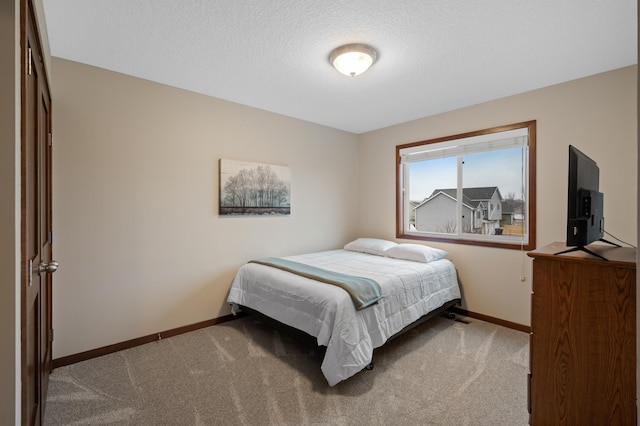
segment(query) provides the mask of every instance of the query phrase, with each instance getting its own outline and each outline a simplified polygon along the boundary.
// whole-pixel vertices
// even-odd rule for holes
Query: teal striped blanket
[[[339,273],[308,265],[280,258],[270,257],[265,259],[251,260],[250,263],[256,263],[276,268],[308,278],[337,286],[345,290],[350,296],[357,310],[361,310],[377,303],[382,297],[382,293],[379,285],[375,280],[368,278]]]

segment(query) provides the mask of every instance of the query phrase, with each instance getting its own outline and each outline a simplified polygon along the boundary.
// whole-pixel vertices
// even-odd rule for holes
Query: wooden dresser
[[[531,425],[636,425],[636,250],[632,248],[619,248],[608,245],[593,244],[588,247],[609,261],[604,261],[584,252],[579,251],[558,255],[554,254],[566,249],[564,243],[554,243],[527,254],[533,258],[533,277],[528,401]]]

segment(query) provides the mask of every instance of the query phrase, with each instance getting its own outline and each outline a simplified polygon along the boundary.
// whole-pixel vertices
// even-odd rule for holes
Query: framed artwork
[[[223,216],[240,215],[275,215],[279,216],[290,215],[290,167],[250,162],[219,159],[219,215]]]

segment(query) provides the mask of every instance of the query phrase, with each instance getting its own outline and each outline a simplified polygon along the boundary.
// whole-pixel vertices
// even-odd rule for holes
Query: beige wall
[[[637,194],[637,65],[606,73],[490,102],[360,135],[360,196],[359,211],[368,213],[360,217],[360,233],[391,239],[395,238],[395,145],[530,120],[537,120],[537,247],[565,239],[567,160],[567,146],[573,143],[598,162],[600,169],[600,182],[605,202],[606,231],[635,245],[637,226],[636,198]],[[448,250],[459,271],[466,308],[471,311],[526,325],[530,323],[531,261],[525,254],[519,251],[438,243],[432,244]],[[519,278],[524,271],[527,281],[521,282]]]
[[[54,199],[55,253],[62,266],[55,277],[54,318],[54,358],[228,314],[225,297],[236,268],[249,258],[335,248],[357,235],[395,239],[395,145],[499,125],[534,119],[538,120],[538,246],[564,239],[567,144],[576,144],[600,164],[608,231],[635,244],[636,145],[635,66],[423,119],[358,136],[64,60],[54,59]],[[436,243],[451,253],[460,273],[466,309],[520,324],[530,324],[531,263],[525,252]],[[221,157],[291,166],[293,215],[286,218],[218,218],[217,213],[217,160]]]
[[[54,251],[61,266],[55,276],[54,295],[55,358],[230,314],[225,298],[236,269],[250,258],[285,255],[340,247],[356,235],[358,172],[357,137],[352,134],[65,60],[53,58],[54,111]],[[291,167],[292,214],[287,217],[218,217],[218,162],[219,158],[260,162]]]
[[[19,188],[20,171],[19,167],[20,137],[19,44],[19,0],[0,2],[0,57],[4,59],[0,60],[0,141],[0,190],[0,266],[0,347],[0,424],[20,424],[20,320],[19,300],[20,290],[19,284],[20,246],[20,213]]]

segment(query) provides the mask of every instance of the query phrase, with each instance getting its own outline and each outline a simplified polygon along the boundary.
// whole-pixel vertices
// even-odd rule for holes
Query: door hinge
[[[28,268],[28,286],[32,286],[33,281],[32,277],[33,273],[33,260],[30,259],[29,261]]]
[[[48,134],[48,146],[51,147],[52,147],[52,134],[50,131]]]
[[[27,65],[27,69],[28,75],[32,75],[32,50],[29,46],[28,50]]]
[[[49,244],[53,244],[53,231],[49,231],[48,236],[48,240]]]
[[[54,339],[54,329],[50,329],[49,340],[49,342],[52,342]]]

